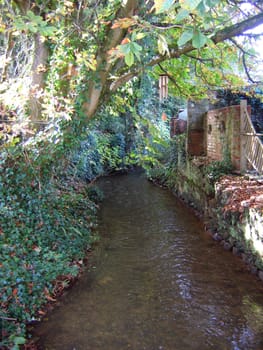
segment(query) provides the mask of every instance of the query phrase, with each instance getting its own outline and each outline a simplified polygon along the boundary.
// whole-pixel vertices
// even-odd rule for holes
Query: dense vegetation
[[[0,247],[1,347],[16,349],[25,342],[26,324],[41,315],[43,305],[61,293],[80,271],[85,257],[96,235],[96,212],[101,195],[92,182],[99,176],[138,165],[143,165],[151,178],[161,174],[166,183],[174,176],[179,153],[183,159],[183,136],[173,141],[169,140],[169,118],[176,114],[187,98],[202,98],[210,88],[224,87],[237,89],[244,84],[245,75],[255,83],[258,73],[251,70],[258,59],[250,44],[258,38],[256,34],[241,35],[247,30],[254,28],[263,21],[263,11],[259,2],[205,0],[185,1],[157,0],[153,1],[111,0],[67,0],[34,1],[28,0],[0,0],[0,35],[1,74],[0,81]],[[158,74],[166,74],[169,78],[170,97],[162,102],[158,98]]]

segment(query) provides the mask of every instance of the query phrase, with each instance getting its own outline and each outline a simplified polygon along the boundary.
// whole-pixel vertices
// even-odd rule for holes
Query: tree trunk
[[[34,57],[32,67],[32,76],[30,93],[29,100],[29,109],[30,115],[32,120],[37,120],[41,119],[42,101],[42,94],[44,90],[45,82],[45,78],[46,66],[49,52],[48,48],[46,44],[42,39],[39,33],[34,35]]]
[[[46,65],[49,53],[48,47],[43,39],[39,33],[35,33],[34,36],[34,54],[32,68],[31,86],[29,96],[29,113],[32,120],[37,120],[41,119],[42,101],[42,93],[45,86],[45,77]],[[24,16],[31,8],[34,12],[39,8],[32,6],[35,4],[28,0],[14,0],[20,11]]]
[[[10,62],[11,53],[14,45],[14,41],[12,39],[12,33],[11,31],[7,31],[6,36],[7,42],[5,51],[3,59],[4,64],[3,65],[2,75],[0,81],[3,82],[8,79],[8,70]]]
[[[120,44],[125,35],[126,35],[127,29],[115,28],[117,29],[110,29],[107,36],[105,40],[105,44],[102,49],[98,51],[96,59],[97,61],[97,81],[89,83],[87,94],[86,93],[87,99],[83,106],[83,110],[89,119],[95,114],[98,108],[102,98],[103,94],[109,87],[110,83],[108,80],[108,78],[112,68],[112,63],[109,62],[108,51],[113,48]],[[115,18],[124,18],[133,16],[138,6],[138,0],[127,0],[125,7],[121,8],[121,9]]]

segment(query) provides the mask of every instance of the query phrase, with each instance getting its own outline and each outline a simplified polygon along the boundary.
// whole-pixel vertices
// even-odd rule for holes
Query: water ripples
[[[256,350],[263,349],[263,285],[245,271],[241,262],[205,236],[202,224],[179,202],[169,193],[150,184],[142,176],[130,175],[123,177],[115,177],[100,184],[106,194],[101,213],[99,228],[102,238],[92,257],[89,270],[64,299],[61,307],[57,309],[49,316],[49,320],[36,329],[36,333],[41,339],[42,349],[67,350],[124,350],[129,349],[144,350]]]

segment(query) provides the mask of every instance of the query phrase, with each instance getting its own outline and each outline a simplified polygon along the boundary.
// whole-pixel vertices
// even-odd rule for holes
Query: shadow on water
[[[61,305],[54,310],[45,321],[35,329],[35,333],[40,339],[41,348],[51,350],[123,350],[127,349],[140,350],[180,350],[231,349],[258,350],[263,349],[263,291],[262,284],[246,271],[240,260],[224,250],[207,236],[201,223],[188,209],[167,191],[154,186],[146,180],[142,174],[133,174],[126,176],[117,176],[100,180],[99,185],[105,193],[105,199],[101,209],[99,229],[102,238],[91,257],[89,269],[72,290],[62,298]]]

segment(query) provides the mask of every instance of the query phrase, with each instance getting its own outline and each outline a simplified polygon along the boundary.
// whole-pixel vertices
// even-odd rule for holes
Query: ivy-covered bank
[[[170,149],[163,161],[163,165],[149,171],[149,178],[170,188],[174,193],[185,201],[196,210],[203,218],[208,231],[211,233],[214,239],[220,242],[224,249],[228,250],[239,256],[247,265],[251,272],[263,280],[263,200],[262,192],[263,188],[263,180],[250,178],[247,176],[238,176],[231,173],[231,165],[227,160],[209,163],[205,157],[199,157],[191,158],[187,156],[184,150],[184,135],[176,136],[171,140]]]
[[[80,134],[80,125],[69,124],[57,125],[56,130],[41,132],[35,137],[23,143],[17,143],[16,139],[1,146],[0,157],[0,305],[0,349],[17,349],[26,342],[26,328],[29,323],[40,318],[45,312],[45,304],[52,302],[72,283],[82,270],[87,254],[96,238],[96,214],[102,195],[93,183],[97,177],[124,168],[126,145],[123,120],[116,118],[111,119],[107,114],[107,119],[96,120]],[[75,137],[74,127],[79,136]]]

